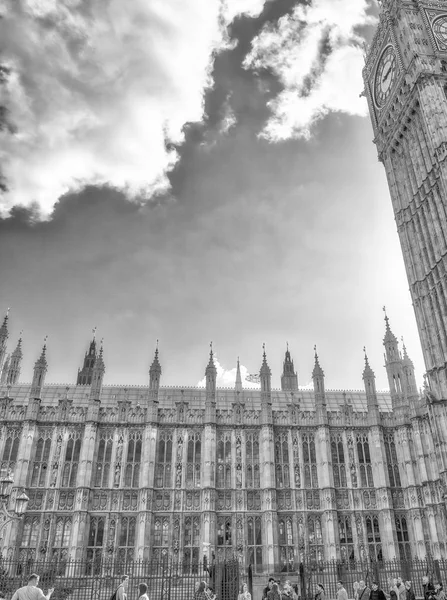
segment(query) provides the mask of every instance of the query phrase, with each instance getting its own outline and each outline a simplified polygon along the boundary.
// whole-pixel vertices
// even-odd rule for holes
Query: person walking
[[[46,596],[41,589],[37,587],[39,582],[40,576],[34,573],[29,576],[27,585],[20,588],[14,593],[11,600],[50,600],[51,596],[54,592],[54,588],[49,589]]]
[[[276,580],[272,577],[270,577],[267,585],[264,589],[263,592],[263,600],[265,600],[267,597],[268,593],[272,588],[272,586],[275,581]]]
[[[251,600],[251,595],[249,591],[248,592],[248,587],[246,583],[243,583],[240,589],[240,592],[238,596],[238,600]]]
[[[358,595],[358,600],[370,600],[370,597],[371,591],[369,587],[367,587],[364,580],[360,580],[359,582]]]
[[[432,597],[435,596],[435,589],[433,585],[430,581],[428,576],[423,576],[422,580],[422,584],[424,595],[424,600],[428,600]]]
[[[446,595],[443,589],[443,587],[441,583],[437,583],[435,587],[436,600],[446,600]]]
[[[127,600],[128,585],[129,581],[129,576],[127,575],[123,575],[121,579],[121,582],[119,586],[116,591],[116,600]]]
[[[415,598],[415,594],[411,586],[411,582],[410,581],[406,581],[405,583],[406,595],[406,600],[416,600]]]
[[[281,596],[278,583],[275,581],[272,585],[271,589],[268,593],[267,596],[267,600],[281,600]]]
[[[206,583],[205,581],[201,581],[197,590],[194,596],[194,600],[208,600],[208,598],[206,592]]]
[[[326,600],[325,595],[325,589],[322,583],[317,583],[316,588],[315,600]]]
[[[373,580],[371,590],[370,600],[386,600],[386,596],[383,591],[379,586],[377,582]]]
[[[337,585],[337,600],[348,600],[348,595],[346,590],[344,587],[342,582],[338,580]]]
[[[148,588],[147,584],[145,583],[140,583],[139,586],[139,600],[149,600],[149,598],[147,594]]]

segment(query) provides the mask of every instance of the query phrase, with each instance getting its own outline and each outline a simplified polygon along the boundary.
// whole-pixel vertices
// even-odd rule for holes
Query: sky
[[[264,342],[274,387],[278,387],[287,342],[302,386],[310,385],[315,344],[329,389],[361,389],[365,346],[380,389],[388,388],[383,356],[384,304],[395,336],[404,338],[421,386],[424,366],[383,165],[378,161],[365,99],[361,97],[365,42],[370,42],[379,12],[374,0],[134,0],[131,4],[121,0],[0,0],[0,313],[10,308],[10,349],[23,329],[22,381],[29,381],[44,338],[48,336],[48,382],[73,383],[95,327],[103,340],[107,384],[144,385],[158,338],[164,385],[193,386],[202,380],[212,340],[219,371],[218,386],[233,386],[237,356],[244,374],[259,372]]]

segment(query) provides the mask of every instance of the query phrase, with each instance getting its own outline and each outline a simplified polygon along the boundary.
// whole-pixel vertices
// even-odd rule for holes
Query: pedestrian
[[[264,589],[263,592],[263,600],[265,600],[267,597],[268,592],[270,591],[275,580],[273,577],[270,577],[267,585]]]
[[[315,600],[325,600],[325,589],[322,583],[317,583],[316,588]]]
[[[441,583],[440,582],[435,586],[436,600],[446,600],[446,596],[444,590],[443,592],[443,587]]]
[[[353,583],[353,600],[358,600],[359,588],[359,582],[355,581]]]
[[[411,582],[410,581],[406,581],[405,583],[406,595],[406,600],[416,600],[415,598],[415,594],[411,586]]]
[[[423,576],[422,581],[423,590],[424,594],[424,600],[428,600],[433,596],[435,596],[435,589],[433,585],[429,580],[429,576]]]
[[[248,592],[248,587],[246,583],[243,583],[240,589],[240,592],[238,596],[238,600],[251,600],[251,595],[249,591]]]
[[[358,595],[358,600],[370,600],[370,595],[371,591],[369,587],[367,587],[364,580],[360,580],[359,582]]]
[[[205,581],[201,581],[194,596],[194,600],[208,600],[208,598],[206,594],[206,583]]]
[[[281,596],[278,583],[275,581],[272,585],[272,586],[270,590],[267,595],[267,600],[281,600]]]
[[[41,599],[50,600],[55,588],[49,588],[46,596],[41,589],[37,587],[40,577],[34,573],[29,576],[27,585],[20,588],[14,593],[11,600],[43,600]]]
[[[145,583],[140,583],[139,586],[139,600],[149,600],[149,598],[147,594],[148,588],[147,584]]]
[[[116,600],[127,600],[128,585],[129,581],[129,576],[124,574],[121,578],[121,582],[119,586],[116,591],[116,595],[115,596]]]
[[[395,590],[397,595],[397,600],[406,600],[407,592],[407,591],[404,585],[401,577],[396,578],[396,586]]]
[[[337,585],[337,600],[348,600],[348,597],[346,589],[344,587],[342,582],[338,580]]]
[[[370,600],[386,600],[386,597],[382,589],[381,589],[376,581],[373,581],[372,584],[371,591]]]

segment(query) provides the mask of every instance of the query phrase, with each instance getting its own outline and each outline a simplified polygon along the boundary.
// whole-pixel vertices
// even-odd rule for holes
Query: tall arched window
[[[163,430],[159,432],[159,439],[157,447],[156,469],[155,478],[155,487],[160,488],[167,488],[172,486],[171,476],[172,452],[172,431],[168,430]]]
[[[69,553],[69,547],[71,534],[72,522],[71,517],[58,517],[56,520],[56,524],[53,544],[52,553],[53,558],[57,561],[63,561],[68,559]],[[59,573],[62,575],[65,573]]]
[[[334,488],[343,488],[347,487],[346,471],[345,462],[345,455],[343,445],[343,440],[341,434],[333,436],[331,442],[331,448],[332,464],[334,480]]]
[[[14,471],[18,453],[20,440],[21,430],[16,428],[8,428],[3,453],[1,469],[5,472],[8,472],[9,470]]]
[[[302,440],[304,471],[304,484],[306,488],[318,488],[318,481],[316,459],[315,441],[313,433],[304,433]]]
[[[263,568],[263,548],[261,518],[260,516],[247,516],[247,552],[246,561],[247,565],[251,565],[255,572],[262,572]]]
[[[390,433],[384,436],[386,458],[387,462],[387,466],[390,485],[392,487],[401,487],[401,483],[396,447],[394,439],[394,433]]]
[[[246,488],[260,488],[260,478],[259,455],[259,440],[258,433],[247,432],[246,437]]]
[[[134,558],[134,552],[136,540],[136,517],[121,517],[120,527],[119,544],[118,554],[119,560],[123,562],[131,562]]]
[[[323,541],[320,517],[311,515],[307,520],[308,531],[309,551],[309,556],[311,560],[319,562],[323,560],[324,558]]]
[[[135,488],[139,487],[139,480],[142,450],[142,436],[141,431],[130,431],[127,451],[125,474],[125,487],[130,488]]]
[[[109,430],[104,430],[100,432],[100,438],[97,450],[96,459],[94,482],[95,487],[107,488],[110,487],[110,475],[112,454],[113,442],[113,432]]]
[[[367,434],[357,434],[357,450],[359,462],[360,478],[362,487],[374,487],[373,475],[372,470],[370,452],[369,443]]]
[[[292,519],[292,516],[280,516],[278,520],[278,534],[279,548],[280,568],[282,572],[295,571],[294,548],[294,543]]]
[[[32,473],[30,487],[45,487],[46,483],[46,478],[48,471],[48,463],[50,455],[51,445],[51,439],[49,436],[49,432],[44,432],[37,442],[35,455],[32,469]]]
[[[369,555],[372,560],[380,561],[383,560],[380,531],[378,515],[369,515],[365,517],[366,530]]]
[[[397,515],[395,519],[396,533],[400,558],[403,561],[407,561],[412,559],[411,552],[411,547],[408,529],[407,520],[405,516]]]
[[[75,487],[79,460],[80,457],[81,443],[78,432],[71,432],[66,448],[61,487]]]
[[[216,487],[229,489],[232,488],[232,469],[231,432],[224,432],[219,435],[217,446],[217,476]]]
[[[280,433],[275,436],[275,461],[276,483],[277,488],[281,489],[290,487],[290,467],[289,458],[288,437],[288,433]]]
[[[351,561],[355,560],[354,547],[354,543],[352,527],[352,515],[343,515],[339,517],[338,521],[339,529],[339,538],[341,557],[342,561]]]
[[[90,522],[89,534],[87,548],[87,552],[86,575],[99,575],[101,571],[101,557],[103,550],[105,521],[104,517],[91,517]]]
[[[187,454],[186,477],[186,486],[190,488],[195,487],[200,488],[201,484],[201,434],[198,432],[188,432]]]
[[[37,549],[41,524],[41,516],[32,516],[30,515],[25,517],[23,528],[19,557],[21,562],[26,562],[30,560],[35,560],[37,557]]]

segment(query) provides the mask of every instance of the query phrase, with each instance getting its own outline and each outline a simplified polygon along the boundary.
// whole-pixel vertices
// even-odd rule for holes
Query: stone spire
[[[284,391],[294,391],[298,390],[298,380],[297,375],[294,369],[294,364],[290,354],[288,343],[285,355],[285,359],[283,363],[283,373],[281,377],[281,389]]]
[[[6,354],[6,348],[7,342],[9,335],[8,328],[9,312],[9,308],[8,308],[3,320],[2,326],[0,328],[0,373],[2,373],[3,364],[5,360]]]
[[[235,384],[235,391],[240,393],[243,391],[241,374],[240,369],[240,363],[239,358],[238,356],[237,363],[236,379]]]
[[[205,371],[206,383],[205,415],[205,425],[216,425],[216,398],[217,376],[217,370],[214,363],[214,358],[212,345],[212,341],[210,344],[210,350],[209,361]]]
[[[389,323],[389,319],[387,315],[385,305],[383,309],[385,316],[385,335],[383,341],[385,348],[385,361],[387,362],[400,361],[401,358],[399,353],[398,346],[398,341],[395,335],[391,330]]]
[[[380,421],[379,408],[376,390],[375,380],[375,376],[374,372],[370,366],[365,346],[364,348],[364,355],[365,365],[362,378],[363,378],[366,394],[368,414],[373,421],[371,424],[378,424]]]
[[[7,354],[3,364],[3,367],[0,373],[1,373],[0,380],[0,384],[6,384],[8,375],[11,357],[11,354]]]
[[[393,409],[394,411],[403,407],[408,403],[405,401],[403,384],[404,382],[404,377],[402,359],[399,350],[397,338],[391,330],[385,307],[383,307],[385,315],[385,335],[383,341],[385,349],[384,357],[385,361],[385,366],[387,373]]]
[[[158,340],[157,341],[156,348],[154,358],[149,370],[149,387],[150,391],[154,392],[158,397],[158,393],[160,384],[160,379],[162,371],[161,366],[159,361],[159,357]]]
[[[21,368],[21,362],[23,357],[22,348],[22,334],[21,334],[16,347],[11,356],[10,361],[6,382],[9,385],[15,385],[18,381],[20,376]]]
[[[36,362],[34,368],[33,378],[31,388],[31,398],[37,399],[41,399],[41,392],[44,385],[45,376],[47,371],[48,366],[46,356],[46,351],[47,347],[46,345],[47,337],[45,337],[44,344],[40,356]]]
[[[265,344],[263,344],[263,360],[260,371],[261,394],[271,394],[271,372],[270,368],[267,363],[265,348]]]
[[[401,338],[403,346],[402,368],[403,374],[403,393],[407,398],[411,407],[418,403],[419,396],[418,393],[418,389],[416,381],[414,365],[411,359],[408,354],[403,338]]]
[[[314,346],[314,366],[312,374],[314,389],[315,402],[317,418],[318,425],[326,423],[327,413],[325,393],[324,372],[320,364],[316,346]]]
[[[96,347],[96,328],[93,328],[93,337],[90,343],[89,350],[85,354],[83,366],[82,368],[78,370],[77,381],[77,385],[91,385],[92,379],[93,370],[97,356]]]
[[[90,400],[92,400],[99,403],[103,382],[105,371],[105,367],[103,357],[103,341],[101,341],[100,351],[96,358],[93,368],[92,373],[90,395]]]

